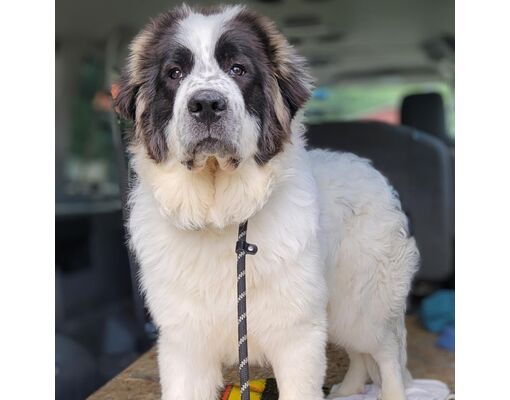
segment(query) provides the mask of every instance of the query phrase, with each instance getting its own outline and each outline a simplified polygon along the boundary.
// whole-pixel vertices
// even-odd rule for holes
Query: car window
[[[452,88],[444,82],[419,82],[415,83],[392,81],[382,81],[384,82],[356,83],[343,83],[335,85],[318,87],[314,91],[312,98],[307,104],[305,111],[306,121],[311,124],[347,120],[375,120],[399,125],[400,119],[400,108],[402,100],[406,95],[430,92],[437,92],[441,94],[444,102],[448,134],[453,140],[454,136],[454,94]]]

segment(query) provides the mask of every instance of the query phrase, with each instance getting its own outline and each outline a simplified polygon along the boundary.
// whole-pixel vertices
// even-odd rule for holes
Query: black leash
[[[239,225],[238,239],[236,243],[237,263],[237,292],[238,296],[237,300],[238,314],[238,340],[239,362],[240,386],[241,400],[250,400],[249,372],[248,357],[247,328],[246,299],[246,280],[245,259],[247,254],[252,255],[256,254],[258,249],[256,245],[247,243],[246,240],[248,222],[246,221]]]

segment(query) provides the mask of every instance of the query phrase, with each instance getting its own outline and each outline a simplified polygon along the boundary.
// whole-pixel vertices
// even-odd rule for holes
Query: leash
[[[238,342],[239,362],[240,388],[241,400],[250,400],[249,372],[248,355],[247,330],[246,297],[246,278],[245,263],[246,255],[252,255],[256,254],[258,249],[256,245],[248,243],[246,241],[248,221],[244,221],[239,226],[238,239],[236,243],[237,265],[237,292],[238,296],[237,300],[238,316]]]

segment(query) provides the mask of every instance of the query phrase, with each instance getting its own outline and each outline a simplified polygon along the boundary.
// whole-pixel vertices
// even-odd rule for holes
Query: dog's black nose
[[[209,125],[219,120],[227,108],[227,103],[225,97],[218,92],[213,90],[202,90],[193,94],[193,95],[188,103],[188,109],[192,116],[199,121],[207,125]]]

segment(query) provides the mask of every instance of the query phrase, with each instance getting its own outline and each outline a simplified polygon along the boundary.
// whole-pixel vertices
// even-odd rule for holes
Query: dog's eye
[[[241,76],[245,74],[246,72],[246,70],[242,65],[238,64],[234,64],[230,69],[228,73],[229,73],[229,75],[233,77],[237,76]]]
[[[181,70],[179,68],[175,67],[171,69],[170,68],[169,74],[170,78],[176,80],[174,79],[178,79],[182,78],[183,74]]]

